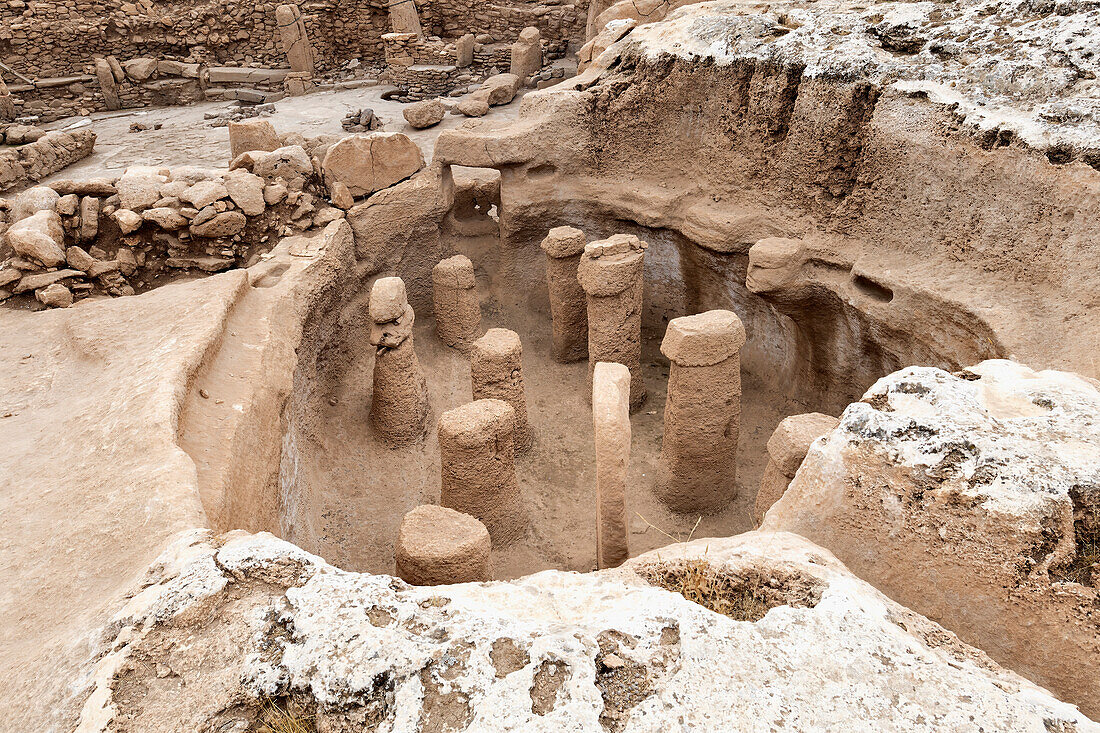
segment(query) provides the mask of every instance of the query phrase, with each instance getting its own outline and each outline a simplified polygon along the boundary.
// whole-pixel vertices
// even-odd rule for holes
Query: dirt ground
[[[119,174],[129,165],[188,165],[227,167],[229,162],[228,127],[214,127],[203,117],[208,113],[224,111],[232,107],[232,102],[207,102],[185,107],[138,109],[95,114],[90,117],[97,139],[92,155],[45,180],[82,179],[100,175]],[[381,99],[381,95],[392,87],[378,85],[355,89],[324,91],[297,97],[287,97],[275,103],[276,112],[263,118],[272,122],[278,132],[298,132],[307,136],[325,134],[346,135],[340,124],[346,113],[370,107],[385,123],[384,131],[402,132],[418,143],[426,159],[430,159],[435,140],[441,131],[457,127],[468,118],[449,113],[439,125],[423,130],[415,130],[408,125],[402,115],[405,104]],[[517,114],[522,94],[517,96],[510,104],[492,108],[486,117],[492,119],[513,119]],[[147,125],[162,124],[161,128],[129,133],[131,123]],[[75,122],[77,117],[49,126],[56,127]]]

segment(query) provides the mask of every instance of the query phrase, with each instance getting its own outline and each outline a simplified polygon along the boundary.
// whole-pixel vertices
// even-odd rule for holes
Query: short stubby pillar
[[[756,498],[754,519],[760,520],[772,505],[781,498],[805,458],[812,443],[818,438],[834,430],[840,424],[837,418],[820,413],[807,413],[788,417],[781,421],[767,442],[768,460]]]
[[[647,396],[640,369],[644,254],[647,244],[633,235],[619,234],[607,239],[589,243],[585,246],[578,268],[578,280],[586,294],[588,322],[589,390],[592,386],[592,377],[595,364],[600,361],[624,364],[631,372],[630,412],[640,409]]]
[[[508,403],[513,408],[515,415],[514,441],[516,453],[527,451],[532,443],[527,414],[522,367],[522,345],[519,337],[514,331],[494,327],[474,343],[470,355],[472,394],[474,400],[487,399],[498,399]]]
[[[430,406],[425,378],[414,349],[412,331],[415,314],[408,303],[404,282],[398,277],[384,277],[373,284],[369,302],[369,311],[372,322],[370,342],[376,348],[373,375],[373,395],[370,413],[370,421],[377,435],[385,442],[395,446],[405,445],[421,439],[427,431]]]
[[[546,273],[549,291],[553,336],[551,357],[558,362],[567,364],[588,358],[588,317],[585,291],[580,285],[577,276],[579,263],[586,244],[584,232],[572,227],[565,226],[551,229],[541,245],[546,255]]]
[[[522,537],[527,527],[527,518],[517,484],[514,459],[514,410],[505,402],[493,398],[474,401],[443,413],[439,420],[438,433],[441,464],[441,505],[466,513],[480,520],[488,529],[494,546],[504,546]]]
[[[683,513],[712,513],[725,509],[736,496],[736,458],[739,433],[741,387],[739,352],[746,339],[744,327],[736,314],[725,310],[713,310],[701,314],[673,319],[668,325],[661,349],[671,362],[664,416],[664,433],[654,490],[659,499],[675,511]]]
[[[475,518],[457,511],[436,505],[421,505],[408,512],[401,521],[395,553],[396,575],[412,585],[439,585],[472,582],[485,582],[491,580],[490,550],[491,544],[489,533],[483,524]]]
[[[625,491],[631,446],[631,429],[629,417],[630,372],[621,364],[601,362],[594,366],[592,402],[596,460],[597,567],[601,569],[620,566],[629,556]]]
[[[446,345],[457,348],[465,352],[481,334],[481,314],[473,264],[465,255],[456,255],[439,262],[432,270],[433,298],[437,334]]]
[[[293,4],[283,4],[276,7],[276,20],[280,37],[280,43],[293,72],[313,74],[315,70],[314,55],[312,47],[307,37],[306,30],[299,7]]]

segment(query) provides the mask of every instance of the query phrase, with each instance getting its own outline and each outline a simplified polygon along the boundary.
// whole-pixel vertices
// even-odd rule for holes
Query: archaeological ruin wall
[[[110,0],[92,5],[18,1],[0,7],[0,60],[12,70],[1,73],[14,94],[18,114],[51,120],[63,116],[118,108],[117,94],[123,107],[162,106],[191,103],[208,97],[207,88],[222,83],[275,83],[281,88],[283,79],[257,74],[255,79],[223,72],[224,79],[207,77],[206,67],[258,67],[281,70],[291,65],[280,42],[281,29],[276,11],[281,3],[209,2],[204,0],[127,2]],[[586,4],[546,4],[513,0],[496,4],[427,2],[418,5],[424,37],[434,38],[441,49],[463,35],[472,34],[492,49],[482,54],[478,66],[487,69],[500,60],[506,65],[507,47],[525,27],[538,27],[550,53],[560,57],[570,41],[583,42]],[[393,30],[388,4],[382,0],[357,0],[350,2],[309,2],[299,7],[318,72],[334,72],[353,62],[381,68],[387,54],[383,36]],[[111,59],[115,80],[105,88],[97,60]],[[132,74],[127,61],[155,62],[150,70]],[[454,66],[453,49],[443,61]],[[454,82],[453,72],[442,81]],[[440,59],[421,60],[440,64]]]

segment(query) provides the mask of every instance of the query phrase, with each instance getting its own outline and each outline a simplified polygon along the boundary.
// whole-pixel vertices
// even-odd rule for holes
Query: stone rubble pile
[[[5,138],[11,144],[20,146],[0,148],[0,191],[34,183],[91,154],[96,140],[96,134],[87,128],[70,131],[58,131],[42,134],[40,129],[19,125],[11,125],[4,130]]]
[[[376,134],[342,139],[332,136],[306,138],[296,132],[277,136],[269,123],[256,120],[231,126],[231,143],[244,146],[227,170],[211,170],[189,166],[170,168],[130,166],[120,176],[76,181],[65,180],[28,189],[11,200],[0,200],[0,302],[24,295],[50,307],[65,307],[92,294],[122,296],[155,287],[182,274],[212,273],[253,264],[284,235],[324,226],[345,216],[356,200],[407,178],[425,166],[417,146],[402,134]]]

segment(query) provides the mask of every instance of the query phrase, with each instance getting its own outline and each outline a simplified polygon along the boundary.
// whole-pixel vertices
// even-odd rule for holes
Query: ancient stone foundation
[[[594,366],[592,401],[596,467],[597,568],[616,567],[629,558],[626,506],[626,474],[630,459],[631,435],[629,410],[630,372],[623,364],[600,362]]]
[[[514,460],[514,436],[515,414],[511,406],[500,400],[483,398],[443,413],[439,419],[438,434],[441,465],[441,504],[475,517],[486,525],[494,546],[506,545],[522,537],[526,528],[527,520],[518,488]]]
[[[701,314],[673,319],[668,326],[661,348],[671,363],[664,417],[664,433],[654,492],[667,505],[675,511],[687,513],[712,513],[725,508],[736,496],[736,458],[739,433],[741,385],[739,351],[746,341],[745,329],[737,316],[730,311],[714,310]]]
[[[578,281],[578,268],[586,243],[584,233],[572,227],[558,227],[551,230],[542,242],[542,248],[546,254],[546,271],[553,329],[552,359],[564,363],[579,361],[588,358],[588,318],[585,292]]]
[[[435,321],[437,335],[446,345],[466,351],[481,334],[481,320],[480,305],[472,262],[465,255],[457,255],[440,261],[433,269],[432,274]]]
[[[808,452],[810,445],[818,438],[839,426],[838,418],[819,413],[808,413],[788,417],[781,421],[767,442],[768,461],[755,502],[754,519],[760,520],[771,506],[783,495]]]
[[[412,585],[439,585],[470,582],[483,582],[491,580],[490,552],[491,544],[489,533],[483,524],[473,517],[442,506],[422,505],[408,512],[401,522],[395,552],[396,575]]]
[[[496,399],[506,402],[513,408],[515,420],[514,440],[516,453],[530,449],[532,439],[528,421],[522,369],[522,346],[519,336],[513,331],[494,327],[474,343],[470,355],[472,394],[473,400]]]
[[[413,309],[408,303],[404,283],[400,278],[386,277],[376,281],[371,291],[369,310],[372,321],[371,342],[376,349],[373,376],[373,395],[369,420],[381,440],[396,446],[403,445],[420,440],[426,432],[430,410],[426,382],[414,349],[412,331],[414,319]]]
[[[630,406],[631,412],[638,410],[646,400],[646,391],[640,371],[641,331],[644,253],[647,246],[643,241],[632,235],[621,234],[585,245],[578,269],[578,280],[586,294],[588,322],[589,390],[592,385],[592,375],[596,363],[603,361],[624,364],[631,372]]]

